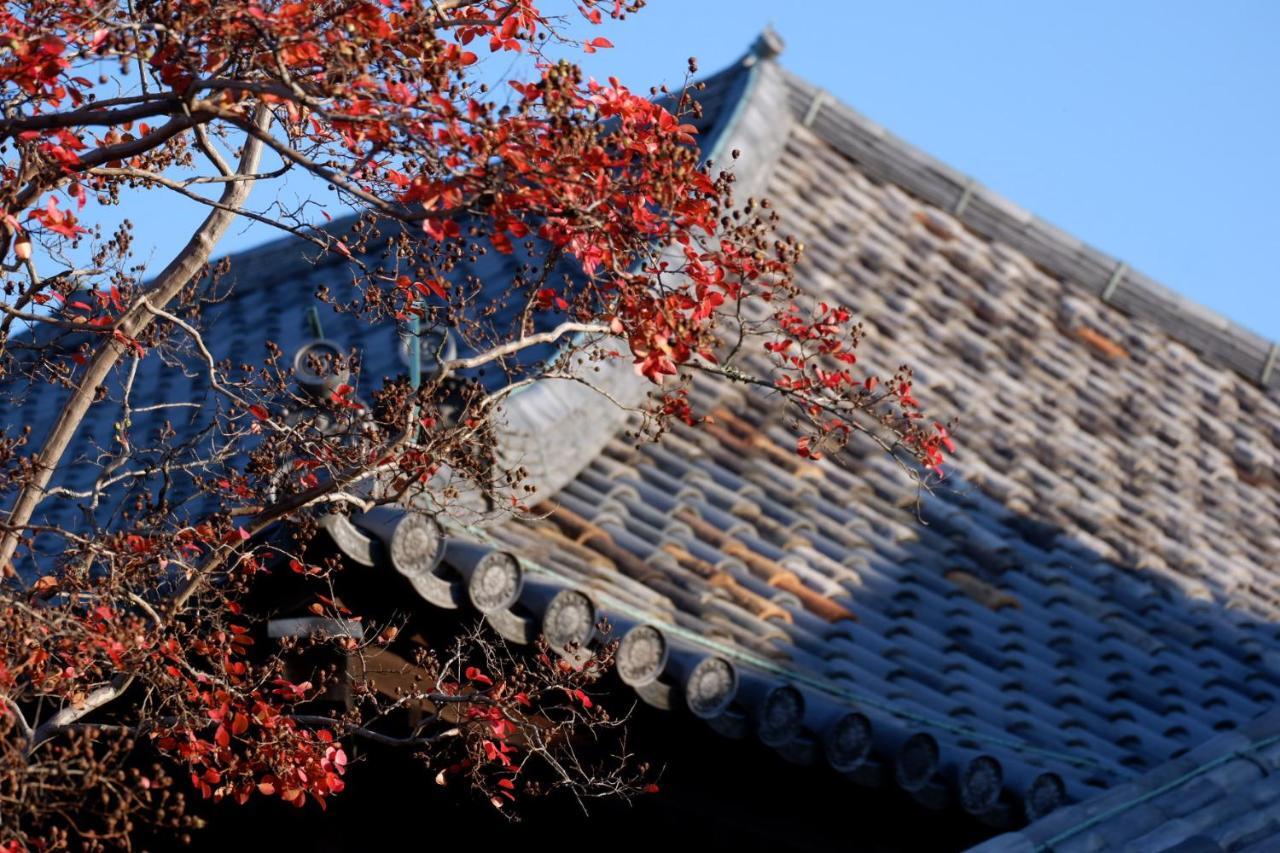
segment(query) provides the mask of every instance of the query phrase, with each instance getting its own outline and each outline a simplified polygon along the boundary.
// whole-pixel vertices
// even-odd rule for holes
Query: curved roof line
[[[600,364],[590,383],[558,378],[544,378],[509,398],[502,411],[505,421],[497,436],[503,464],[525,469],[524,484],[534,488],[539,500],[553,496],[595,458],[653,387],[649,381],[636,373],[629,359],[612,359]],[[705,148],[707,158],[721,162],[729,150],[741,152],[733,166],[736,194],[740,197],[762,194],[771,171],[789,135],[792,121],[778,121],[778,117],[789,115],[788,92],[779,67],[769,60],[780,50],[780,40],[767,30],[740,60],[710,79],[720,81],[727,94]]]
[[[794,127],[803,126],[853,161],[870,177],[888,182],[949,212],[971,231],[1014,248],[1055,277],[1075,282],[1107,304],[1154,325],[1216,366],[1226,367],[1266,390],[1280,387],[1280,342],[1270,341],[1210,309],[1176,293],[1137,270],[1038,217],[903,140],[778,64],[783,41],[767,28],[740,60],[710,78],[725,95],[714,129],[708,136],[707,158],[723,162],[728,151],[740,152],[733,165],[739,197],[761,194]],[[604,364],[590,386],[569,380],[544,379],[509,400],[504,440],[507,461],[525,466],[528,482],[543,499],[555,494],[584,468],[626,420],[627,410],[641,403],[650,387],[624,359]],[[572,436],[572,440],[548,441],[548,436]]]
[[[1264,389],[1280,388],[1280,342],[1270,341],[1210,309],[1176,293],[1122,261],[1079,240],[894,135],[849,106],[832,98],[826,91],[782,69],[789,96],[790,116],[844,155],[854,160],[868,176],[889,182],[927,202],[944,209],[978,235],[1004,243],[1017,250],[1055,277],[1077,282],[1104,302],[1128,314],[1151,322],[1175,340],[1190,347],[1213,365],[1229,368]]]

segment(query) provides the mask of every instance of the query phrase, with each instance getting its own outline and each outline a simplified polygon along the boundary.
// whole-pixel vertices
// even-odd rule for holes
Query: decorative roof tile
[[[501,634],[525,643],[541,628],[560,641],[588,636],[596,615],[607,615],[621,639],[621,677],[652,705],[690,711],[724,734],[754,736],[796,761],[823,762],[856,779],[889,779],[931,806],[952,799],[996,826],[1040,818],[1069,801],[1086,801],[985,849],[1029,850],[1113,806],[1141,799],[1119,823],[1141,845],[1208,843],[1241,850],[1280,832],[1265,815],[1280,791],[1258,772],[1280,689],[1280,524],[1280,381],[1263,374],[1269,346],[978,187],[779,68],[767,49],[715,77],[704,95],[714,152],[740,147],[739,192],[768,195],[807,250],[797,280],[810,295],[853,307],[869,329],[861,365],[888,374],[903,361],[916,365],[919,394],[934,410],[958,413],[960,450],[949,478],[926,494],[876,448],[855,443],[832,460],[798,459],[781,403],[751,388],[697,378],[690,396],[714,421],[697,429],[676,425],[659,445],[627,442],[624,413],[574,383],[542,383],[510,401],[505,448],[531,465],[543,512],[480,530],[450,526],[443,564],[422,571],[415,584],[428,603],[477,607]],[[329,283],[326,267],[307,267],[283,243],[233,258],[236,289],[209,327],[218,355],[251,351],[266,335],[290,352],[307,338],[299,293]],[[400,372],[395,329],[368,329],[339,314],[323,318],[327,338],[360,349],[365,382]],[[180,417],[183,435],[198,436],[214,405],[201,378],[144,366],[134,386],[159,398],[205,404]],[[104,404],[85,422],[79,458],[108,446],[117,411]],[[349,558],[370,561],[369,530],[331,519],[325,527]],[[624,363],[601,379],[624,401],[645,393]],[[1218,763],[1174,788],[1150,780],[1206,764]],[[60,486],[85,490],[92,472],[72,467]],[[51,420],[60,400],[51,394],[34,409],[37,423]],[[74,526],[75,506],[66,505],[44,523]],[[1087,850],[1106,823],[1071,832]],[[155,430],[163,418],[148,413],[134,429]]]

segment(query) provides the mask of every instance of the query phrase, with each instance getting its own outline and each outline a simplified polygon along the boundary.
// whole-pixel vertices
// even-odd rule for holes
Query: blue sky
[[[614,74],[636,90],[658,82],[680,83],[688,56],[697,56],[704,73],[715,71],[738,57],[762,28],[771,22],[787,42],[782,63],[908,141],[1046,219],[1180,292],[1273,339],[1280,339],[1280,279],[1273,261],[1280,225],[1280,2],[1155,2],[1151,0],[1058,3],[1009,1],[874,3],[850,0],[653,0],[638,16],[603,30],[616,47],[582,59],[589,72],[601,78]],[[154,204],[133,218],[163,217],[172,222],[200,216],[151,194]],[[230,234],[222,249],[239,250],[275,235],[258,228]],[[547,10],[561,0],[543,0]]]
[[[680,80],[686,57],[696,54],[704,71],[714,71],[740,54],[764,25],[771,22],[786,41],[783,64],[910,142],[1044,218],[1169,286],[1274,340],[1280,340],[1280,275],[1273,252],[1280,243],[1280,1],[1150,2],[1143,0],[1068,3],[928,0],[906,3],[823,0],[650,0],[649,8],[608,34],[617,47],[591,58],[590,70],[641,83]]]

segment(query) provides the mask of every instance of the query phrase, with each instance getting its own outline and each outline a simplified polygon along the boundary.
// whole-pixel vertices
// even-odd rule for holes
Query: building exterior
[[[767,32],[739,63],[709,79],[703,96],[708,154],[740,149],[738,193],[768,196],[807,250],[797,278],[808,293],[852,307],[869,331],[862,362],[875,373],[909,361],[930,409],[960,416],[960,452],[945,483],[924,494],[874,447],[854,445],[837,460],[797,458],[780,404],[739,384],[694,382],[694,404],[715,420],[638,446],[625,438],[625,413],[582,385],[542,383],[510,399],[500,445],[527,468],[546,513],[483,528],[446,527],[439,550],[398,560],[373,526],[337,517],[325,521],[335,547],[357,564],[392,563],[422,597],[413,607],[480,612],[509,641],[589,642],[602,614],[620,631],[619,678],[658,714],[738,740],[742,754],[775,752],[824,781],[847,777],[851,800],[868,787],[893,789],[965,828],[955,839],[997,835],[983,851],[1280,849],[1280,715],[1280,472],[1280,372],[1275,347],[1053,228],[892,136],[781,67],[777,38]],[[237,285],[209,339],[234,354],[266,335],[289,351],[307,342],[306,305],[289,296],[324,281],[325,268],[300,265],[295,244],[279,244],[232,259]],[[401,372],[395,328],[368,334],[343,317],[322,317],[326,338],[361,349],[366,378]],[[644,386],[625,363],[599,379],[618,400],[639,400]],[[139,376],[161,396],[201,395],[201,377]],[[90,437],[111,434],[109,410],[85,425]]]

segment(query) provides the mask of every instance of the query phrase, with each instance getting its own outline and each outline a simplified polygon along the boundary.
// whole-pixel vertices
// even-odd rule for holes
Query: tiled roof
[[[1219,736],[1151,772],[1084,803],[1064,808],[1020,831],[1003,835],[973,849],[973,853],[1102,853],[1126,850],[1162,853],[1265,853],[1280,849],[1280,711],[1272,711],[1230,733]]]
[[[1125,782],[1269,710],[1280,693],[1275,578],[1280,491],[1273,465],[1280,448],[1280,398],[1226,363],[1210,345],[1203,356],[1177,337],[1187,330],[1167,317],[1126,314],[1112,285],[1108,302],[1050,258],[990,237],[854,156],[844,123],[811,121],[802,85],[768,61],[758,63],[735,129],[771,153],[740,169],[771,198],[807,250],[798,278],[811,295],[851,305],[869,328],[862,361],[871,370],[913,363],[922,397],[934,411],[959,414],[962,449],[950,478],[935,494],[919,495],[895,465],[870,448],[855,448],[838,461],[798,461],[779,404],[738,387],[697,382],[695,398],[717,423],[636,448],[617,435],[546,507],[547,520],[512,522],[488,534],[527,562],[529,604],[491,613],[491,621],[520,638],[539,617],[552,637],[583,638],[597,610],[625,628],[622,671],[649,702],[685,705],[724,732],[755,730],[762,740],[799,758],[822,759],[860,778],[891,778],[929,803],[950,796],[995,822],[1039,814]],[[776,108],[780,92],[791,105],[791,122]]]
[[[837,459],[800,460],[779,403],[738,385],[695,381],[694,400],[716,420],[698,429],[675,428],[658,444],[631,445],[620,410],[578,384],[543,382],[509,401],[504,450],[530,467],[546,516],[453,533],[442,564],[407,567],[423,597],[437,605],[475,607],[510,638],[586,639],[602,612],[624,637],[619,672],[646,702],[691,712],[725,735],[754,735],[796,761],[826,763],[862,782],[898,784],[931,805],[953,798],[994,824],[1018,823],[1126,784],[1270,710],[1280,695],[1277,558],[1280,553],[1280,382],[1264,373],[1269,345],[1193,307],[956,176],[779,68],[767,41],[716,79],[707,95],[715,154],[740,147],[739,193],[768,195],[807,249],[798,280],[811,296],[850,305],[868,327],[860,363],[874,373],[907,361],[916,368],[918,395],[934,413],[960,416],[960,452],[944,485],[925,495],[880,451],[856,443]],[[264,336],[290,350],[305,341],[302,299],[333,272],[296,263],[296,244],[266,248],[232,260],[240,285],[208,335],[220,354],[251,353]],[[362,351],[366,383],[400,371],[394,329],[370,330],[325,314],[325,336]],[[210,400],[201,376],[143,367],[134,390],[153,399]],[[108,446],[118,411],[104,406],[85,427],[82,457]],[[647,390],[625,363],[600,377],[617,399],[633,402]],[[342,549],[367,561],[377,550],[357,527],[336,520],[329,525]],[[36,434],[57,409],[53,395],[36,404]],[[210,415],[200,410],[182,429],[192,436]],[[156,429],[161,415],[148,414],[133,429]]]
[[[217,304],[205,309],[201,328],[215,358],[258,362],[266,355],[265,341],[276,341],[288,356],[313,336],[308,330],[305,312],[317,287],[342,281],[331,264],[321,260],[315,267],[305,262],[296,240],[273,243],[238,256]],[[131,405],[130,430],[135,448],[153,447],[166,422],[171,422],[176,432],[175,446],[186,448],[175,459],[179,466],[207,455],[208,433],[222,400],[210,389],[207,373],[199,369],[184,371],[156,356],[136,361],[137,372],[132,381]],[[107,383],[107,398],[91,406],[51,486],[78,492],[91,491],[103,465],[110,463],[116,427],[123,419],[122,392],[126,375],[118,371]],[[364,330],[352,318],[323,311],[324,333],[331,339],[345,343],[360,333],[366,376],[403,373],[397,357],[395,329]],[[39,383],[21,407],[35,442],[43,439],[71,391]],[[60,529],[76,529],[84,524],[84,510],[93,499],[46,499],[32,521]],[[190,479],[176,474],[168,497],[176,515],[197,514],[206,509]],[[107,525],[133,483],[125,477],[103,491],[95,519]],[[58,336],[59,345],[78,346],[80,341]],[[190,342],[180,337],[174,347],[190,347]],[[56,549],[54,537],[42,537]],[[176,404],[167,408],[156,408],[156,404]],[[136,463],[152,461],[143,455]]]
[[[380,386],[384,378],[403,374],[407,370],[399,332],[392,324],[372,325],[350,313],[336,312],[312,298],[323,286],[336,301],[350,301],[357,296],[339,256],[309,251],[295,238],[286,238],[233,256],[229,273],[203,295],[214,301],[202,311],[199,327],[215,360],[259,363],[266,353],[265,341],[276,342],[287,359],[316,337],[307,314],[314,307],[325,337],[345,353],[354,347],[361,360],[356,392],[362,395]],[[151,447],[170,421],[186,449],[171,456],[174,465],[193,464],[192,476],[210,475],[212,471],[195,462],[208,456],[209,433],[223,400],[211,391],[205,371],[174,369],[173,364],[155,357],[139,361],[132,383],[130,430],[136,448]],[[452,275],[457,282],[484,289],[470,304],[484,307],[484,318],[470,318],[501,341],[519,319],[528,294],[509,287],[516,273],[530,258],[521,240],[509,256],[492,252],[461,262]],[[107,398],[91,407],[51,487],[82,493],[91,491],[103,464],[109,464],[117,424],[123,420],[124,373],[118,371],[107,383]],[[528,422],[523,412],[532,404],[545,403],[546,389],[534,389],[508,410],[508,443],[545,456],[541,464],[531,464],[531,481],[555,486],[562,465],[549,446],[520,447],[521,435],[538,435],[543,425]],[[36,442],[47,432],[71,392],[55,384],[31,384],[32,397],[21,405]],[[736,67],[708,78],[702,97],[703,117],[694,122],[711,136],[723,105],[740,94],[743,78]],[[91,497],[45,501],[32,523],[67,530],[82,524]],[[194,517],[211,510],[212,503],[201,498],[192,479],[177,475],[169,485],[168,498],[172,513]],[[137,482],[119,476],[97,496],[96,520],[106,522]],[[527,348],[510,360],[512,375],[521,377],[557,354],[553,344]],[[57,329],[37,326],[34,343],[75,348],[82,340]],[[369,241],[364,261],[384,270],[390,233]],[[505,384],[507,374],[490,366],[482,375],[470,374],[491,389]],[[323,229],[340,239],[348,239],[356,220],[348,216]],[[548,312],[534,312],[534,331],[545,331],[560,320]],[[192,364],[192,343],[181,335],[165,347],[187,348],[180,356]],[[603,442],[618,421],[601,417],[596,427]],[[10,379],[5,393],[21,392],[28,386]],[[146,407],[160,401],[181,401],[177,407]],[[54,549],[58,547],[55,537],[38,537]],[[566,263],[555,274],[576,274]],[[463,340],[458,355],[472,353]],[[572,398],[574,391],[560,390],[560,395]]]
[[[898,138],[847,106],[834,102],[825,91],[792,75],[786,75],[793,111],[803,126],[810,127],[832,148],[856,160],[865,174],[891,183],[948,213],[975,232],[1017,251],[1029,261],[1127,313],[1149,320],[1175,339],[1192,347],[1210,364],[1228,367],[1264,388],[1280,386],[1280,342],[1269,341],[1205,307],[1182,297],[1122,261],[1087,245]]]

